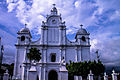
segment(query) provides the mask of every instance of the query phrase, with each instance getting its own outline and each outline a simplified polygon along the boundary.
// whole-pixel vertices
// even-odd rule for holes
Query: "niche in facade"
[[[57,54],[53,53],[51,55],[51,62],[55,62],[56,60],[56,55]]]

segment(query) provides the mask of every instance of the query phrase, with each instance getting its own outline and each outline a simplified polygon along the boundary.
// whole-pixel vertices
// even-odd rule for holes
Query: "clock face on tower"
[[[47,20],[48,24],[48,25],[53,26],[57,26],[60,22],[60,17],[51,17]]]
[[[53,24],[56,24],[57,22],[54,18],[52,21]]]

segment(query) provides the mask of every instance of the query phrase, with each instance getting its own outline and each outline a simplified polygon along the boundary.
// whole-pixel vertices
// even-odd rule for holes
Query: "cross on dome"
[[[27,25],[27,24],[26,22],[25,25],[25,29]]]
[[[80,24],[81,28],[83,27],[82,23],[81,26]]]
[[[57,4],[53,4],[54,8],[56,5]]]
[[[57,5],[55,4],[53,4],[53,9],[52,7],[51,14],[53,15],[57,15],[57,10],[55,6]]]
[[[24,26],[25,27],[21,29],[20,32],[30,32],[29,29],[28,27],[27,29],[27,24],[25,22]]]

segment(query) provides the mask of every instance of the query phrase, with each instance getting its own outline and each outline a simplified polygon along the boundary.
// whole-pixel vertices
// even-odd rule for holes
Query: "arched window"
[[[25,36],[21,36],[21,41],[24,41],[25,40]]]
[[[56,60],[56,55],[57,54],[53,53],[51,55],[51,62],[55,62]]]
[[[85,37],[83,35],[81,39],[83,40],[81,41],[86,41]]]

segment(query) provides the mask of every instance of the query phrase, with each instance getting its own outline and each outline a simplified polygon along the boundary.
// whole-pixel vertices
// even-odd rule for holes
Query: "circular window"
[[[55,24],[56,22],[55,18],[53,21],[52,19],[52,23]]]
[[[24,41],[25,40],[25,36],[21,36],[21,41]]]

